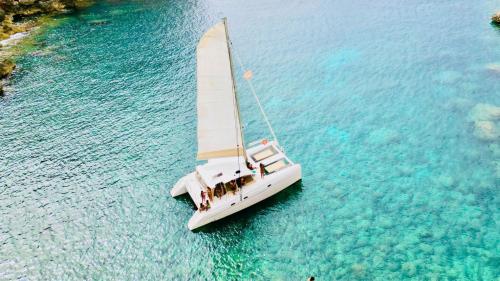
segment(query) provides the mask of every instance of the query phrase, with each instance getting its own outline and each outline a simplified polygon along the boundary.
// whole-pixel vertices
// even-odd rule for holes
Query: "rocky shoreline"
[[[16,67],[13,52],[9,51],[9,48],[18,41],[27,36],[29,31],[42,24],[39,19],[43,16],[50,16],[73,11],[79,9],[86,8],[92,4],[92,0],[0,0],[0,80],[4,80],[10,76]],[[0,81],[0,96],[3,95],[3,82]]]

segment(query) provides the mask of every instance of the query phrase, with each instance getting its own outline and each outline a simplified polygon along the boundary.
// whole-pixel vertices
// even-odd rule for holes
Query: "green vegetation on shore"
[[[4,40],[17,33],[29,31],[36,26],[42,25],[47,20],[42,20],[43,16],[47,16],[55,15],[87,7],[92,3],[92,0],[0,0],[0,40]],[[12,57],[15,52],[0,52],[0,79],[7,78],[15,68],[15,63]],[[0,82],[0,95],[3,95],[2,85]],[[5,46],[0,45],[0,51],[4,51]]]

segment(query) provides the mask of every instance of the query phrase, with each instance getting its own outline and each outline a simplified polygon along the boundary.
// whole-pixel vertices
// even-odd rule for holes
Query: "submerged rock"
[[[495,123],[491,121],[477,121],[476,123],[475,121],[474,135],[478,138],[482,140],[486,140],[488,141],[495,140],[499,137],[499,133]]]
[[[358,277],[362,277],[365,273],[366,269],[364,265],[363,264],[355,263],[357,264],[353,264],[351,268],[354,275]]]
[[[401,165],[397,167],[397,171],[398,170],[400,176],[404,177],[408,177],[412,175],[415,171],[414,167],[406,165]]]
[[[457,98],[451,98],[445,105],[447,108],[456,111],[462,111],[470,109],[471,106],[472,108],[473,102],[470,100],[465,98],[459,97],[455,97]]]
[[[11,75],[16,66],[13,60],[9,59],[6,59],[1,62],[0,63],[0,79],[6,78]]]
[[[489,104],[481,103],[480,103],[475,106],[472,109],[469,114],[469,120],[474,122],[483,121],[495,121],[500,119],[500,107]]]
[[[411,262],[407,262],[403,264],[402,265],[402,270],[405,275],[409,277],[413,277],[416,273],[417,269],[415,264]]]
[[[498,120],[500,120],[500,107],[490,104],[480,103],[475,106],[471,110],[468,117],[469,121],[473,122],[474,126],[474,136],[482,140],[488,141],[492,141],[496,140],[500,138],[500,131],[497,127]]]
[[[492,23],[497,24],[495,25],[500,25],[500,11],[499,11],[495,13],[491,18]]]
[[[442,175],[437,178],[437,183],[439,183],[442,187],[447,188],[453,187],[455,185],[455,181],[453,177],[449,175]]]
[[[419,248],[423,253],[427,254],[431,254],[433,251],[433,247],[430,245],[426,243],[421,243],[419,244]]]
[[[109,20],[104,19],[100,19],[98,20],[92,20],[88,22],[91,25],[97,26],[110,24],[112,22]]]
[[[496,143],[493,143],[489,145],[489,148],[493,156],[493,157],[498,158],[500,158],[500,145]]]
[[[500,179],[500,161],[493,161],[492,163],[494,171],[495,177],[498,179]]]
[[[458,82],[461,78],[462,80],[462,73],[452,70],[448,70],[439,73],[433,77],[433,80],[440,83],[447,84],[452,84]]]
[[[381,128],[373,131],[369,134],[367,141],[368,143],[376,145],[387,145],[387,144],[399,142],[400,138],[399,133],[396,131],[392,129],[385,128]]]

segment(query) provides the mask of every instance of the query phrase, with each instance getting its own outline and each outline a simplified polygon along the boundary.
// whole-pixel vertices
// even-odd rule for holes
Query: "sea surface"
[[[18,67],[5,97],[0,98],[0,280],[305,280],[312,275],[318,280],[500,280],[500,140],[482,137],[474,121],[487,114],[485,104],[500,106],[500,74],[493,68],[500,63],[500,28],[492,26],[489,18],[498,5],[497,1],[438,0],[234,1],[102,1],[87,10],[58,17],[57,24],[36,37],[38,49],[18,59]],[[194,233],[186,228],[194,209],[188,197],[173,199],[168,193],[178,179],[196,167],[196,107],[195,46],[205,30],[226,15],[235,53],[254,74],[253,82],[281,144],[290,158],[303,166],[303,180],[268,201]],[[247,142],[270,136],[238,69],[238,90]]]

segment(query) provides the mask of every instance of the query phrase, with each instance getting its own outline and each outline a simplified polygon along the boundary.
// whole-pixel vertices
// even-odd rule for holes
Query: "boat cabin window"
[[[246,186],[252,184],[254,180],[253,181],[253,176],[249,175],[242,177],[241,180],[242,186]]]
[[[265,166],[265,170],[266,174],[270,174],[274,172],[278,171],[288,166],[289,164],[287,160],[285,159],[281,159],[279,160],[274,162],[270,164]]]
[[[235,181],[231,181],[224,184],[222,193],[223,195],[229,192],[231,192],[235,193],[237,190],[236,182]]]
[[[265,159],[277,154],[278,152],[271,146],[268,147],[256,153],[251,156],[252,158],[255,162],[259,162]]]
[[[236,190],[238,186],[242,187],[250,184],[253,183],[254,180],[252,175],[246,175],[248,176],[241,177],[223,184],[224,188],[229,191]]]

